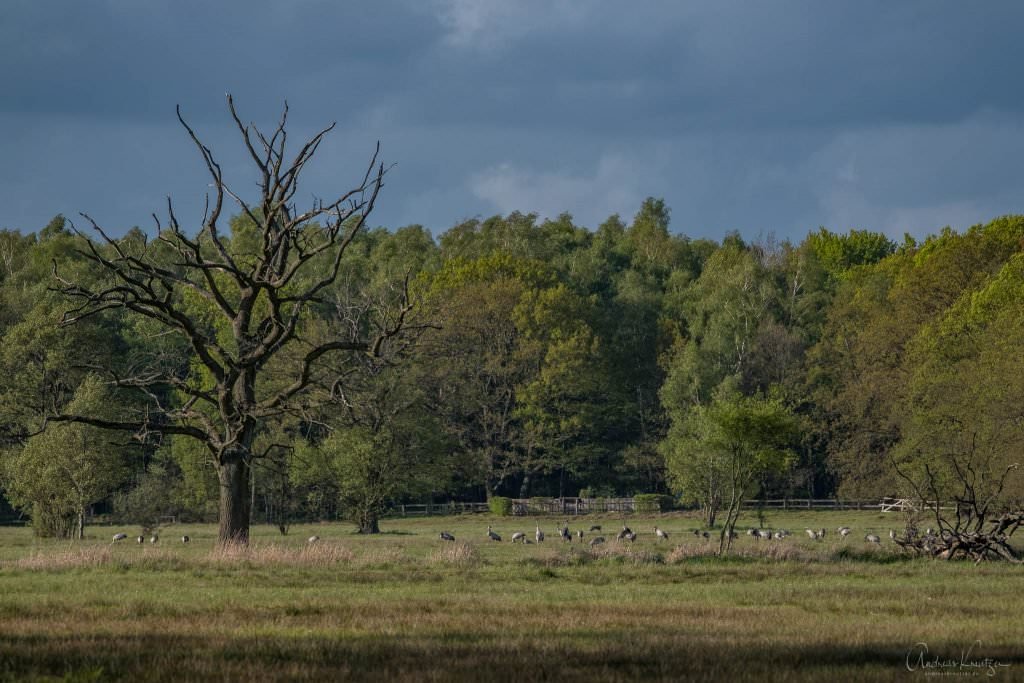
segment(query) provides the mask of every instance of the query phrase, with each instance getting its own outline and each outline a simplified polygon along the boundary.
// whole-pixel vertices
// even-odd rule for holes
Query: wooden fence
[[[620,498],[545,498],[511,499],[511,514],[517,516],[543,515],[572,516],[596,513],[608,513],[627,514],[660,512],[659,503],[646,501],[638,502],[634,497]],[[807,499],[790,498],[745,500],[742,506],[746,509],[816,510],[878,510],[884,512],[902,512],[909,509],[934,509],[936,503],[923,503],[907,499],[885,498],[878,500]],[[446,503],[426,503],[397,505],[390,509],[390,515],[403,517],[476,513],[489,513],[488,502],[450,502]],[[942,510],[954,508],[941,506]]]

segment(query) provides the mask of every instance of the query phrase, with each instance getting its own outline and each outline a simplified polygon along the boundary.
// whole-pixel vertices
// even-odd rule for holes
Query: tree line
[[[249,518],[286,528],[294,520],[346,516],[370,534],[386,506],[403,501],[479,500],[495,496],[612,496],[662,492],[703,510],[709,524],[733,525],[740,501],[753,495],[856,498],[895,495],[944,500],[971,492],[1019,510],[1024,482],[1014,467],[1024,443],[1024,373],[1019,369],[1024,340],[1024,217],[1009,216],[967,229],[896,242],[875,231],[817,229],[801,240],[692,239],[672,228],[665,201],[649,197],[628,221],[616,215],[591,230],[564,214],[551,220],[520,213],[463,221],[436,237],[419,225],[371,229],[366,222],[386,170],[374,160],[357,191],[305,213],[290,206],[298,173],[269,135],[253,154],[265,182],[262,200],[248,204],[223,187],[237,210],[207,217],[193,232],[180,227],[172,211],[152,238],[137,227],[114,239],[87,218],[82,231],[59,215],[38,232],[0,231],[0,476],[4,507],[29,517],[40,535],[80,535],[87,511],[98,508],[151,527],[166,515],[221,518],[223,538],[248,530]],[[216,182],[220,167],[196,138]]]

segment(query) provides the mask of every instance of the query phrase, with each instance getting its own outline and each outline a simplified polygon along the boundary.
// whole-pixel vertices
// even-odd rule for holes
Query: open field
[[[256,526],[250,550],[217,551],[213,526],[178,526],[164,529],[159,545],[108,542],[114,532],[138,533],[136,528],[90,528],[92,539],[78,544],[34,539],[28,529],[0,529],[0,680],[380,680],[486,681],[725,680],[912,680],[928,673],[973,674],[1005,680],[1024,679],[1024,620],[1020,615],[1024,568],[902,559],[888,542],[888,529],[900,527],[899,516],[862,512],[775,512],[767,517],[768,526],[789,528],[795,536],[778,543],[739,538],[736,558],[709,558],[709,543],[692,535],[697,520],[682,514],[628,519],[641,537],[628,548],[611,541],[593,552],[578,543],[562,544],[554,535],[558,517],[538,520],[549,536],[543,545],[515,546],[507,542],[514,530],[533,535],[533,519],[495,518],[487,515],[384,520],[380,536],[359,537],[346,524],[303,525],[282,538],[274,529]],[[572,529],[600,524],[609,539],[622,522],[618,516],[570,519]],[[825,542],[813,542],[802,533],[806,525],[831,531]],[[868,547],[862,537],[870,530],[885,538],[882,549]],[[856,528],[849,540],[840,540],[833,532],[843,522]],[[670,542],[657,543],[651,531],[655,523],[670,533]],[[506,538],[502,544],[486,542],[488,523]],[[436,538],[442,528],[459,539],[452,545]],[[304,540],[315,532],[322,540],[310,547]],[[937,658],[951,665],[923,670]],[[194,540],[187,547],[178,540],[185,532]],[[740,524],[757,526],[753,516]],[[1001,662],[989,669],[985,658]]]

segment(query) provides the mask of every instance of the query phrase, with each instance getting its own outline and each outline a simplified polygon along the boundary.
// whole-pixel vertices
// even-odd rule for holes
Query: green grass
[[[573,529],[599,522],[610,542],[594,551],[579,543],[563,544],[554,537],[558,519],[539,519],[549,538],[543,545],[514,546],[506,541],[518,529],[532,537],[534,520],[480,516],[384,520],[380,536],[360,537],[347,524],[301,525],[284,538],[268,527],[256,527],[250,550],[218,552],[212,525],[165,528],[158,546],[109,542],[116,528],[90,528],[91,539],[75,544],[34,539],[26,529],[0,529],[0,680],[375,680],[379,681],[836,680],[906,680],[924,675],[906,670],[907,653],[920,641],[944,659],[956,659],[977,640],[972,656],[997,658],[1010,666],[996,669],[996,678],[1024,679],[1024,624],[1019,609],[1024,573],[1020,567],[930,561],[902,557],[889,545],[869,548],[862,535],[899,526],[899,517],[874,513],[790,512],[770,514],[766,524],[795,531],[795,537],[771,544],[740,537],[733,557],[722,559],[710,555],[712,544],[691,534],[698,521],[684,514],[626,520],[641,536],[634,546],[622,547],[609,538],[622,525],[619,516],[570,519]],[[831,533],[822,543],[803,536],[804,526],[832,530],[844,522],[856,530],[845,542]],[[671,533],[668,544],[654,541],[654,523]],[[501,544],[486,541],[488,523],[507,539]],[[458,542],[449,545],[436,538],[442,528],[455,534]],[[185,532],[193,539],[187,547],[176,540]],[[311,547],[305,540],[314,533],[322,539]]]

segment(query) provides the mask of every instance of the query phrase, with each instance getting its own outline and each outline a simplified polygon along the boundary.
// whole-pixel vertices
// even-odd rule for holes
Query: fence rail
[[[515,516],[544,515],[581,515],[595,513],[644,513],[659,512],[660,508],[657,502],[637,500],[631,497],[621,498],[536,498],[511,500],[511,514]],[[882,512],[903,512],[907,510],[934,509],[951,510],[955,508],[931,502],[914,501],[907,499],[888,498],[865,500],[779,498],[775,499],[752,499],[743,501],[743,509],[820,510],[878,510]],[[490,510],[487,502],[451,502],[447,503],[425,503],[397,505],[391,508],[389,515],[402,517],[476,513],[485,513]]]

